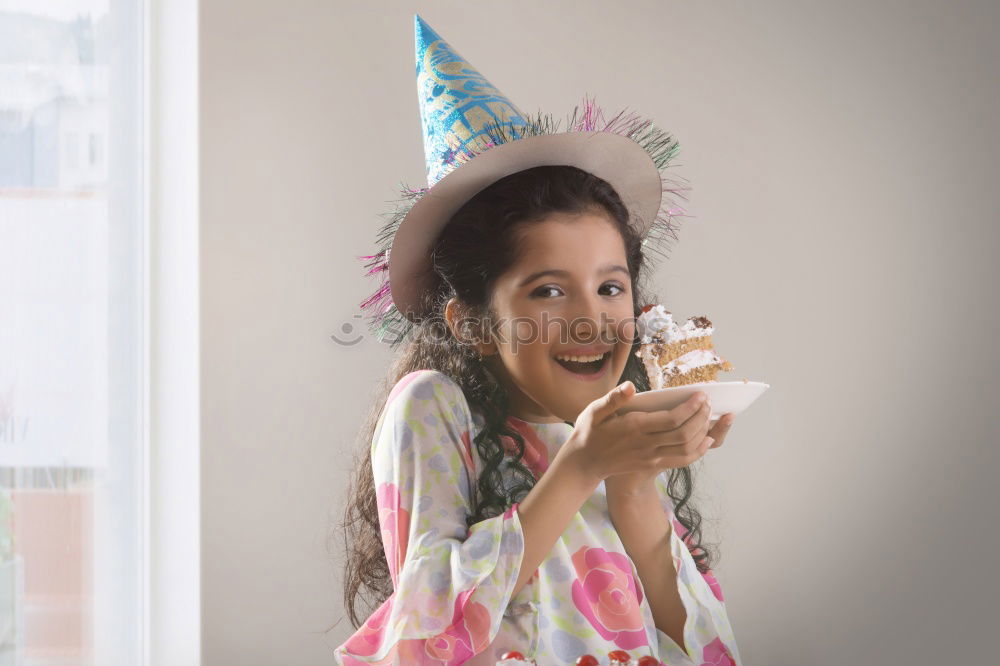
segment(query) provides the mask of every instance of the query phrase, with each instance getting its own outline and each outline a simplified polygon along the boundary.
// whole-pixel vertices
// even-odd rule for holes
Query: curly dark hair
[[[505,390],[489,371],[473,347],[445,330],[444,308],[452,297],[458,300],[464,316],[481,321],[498,321],[491,300],[494,281],[516,262],[520,230],[555,213],[604,212],[620,233],[624,243],[632,287],[634,315],[638,316],[643,304],[651,302],[640,283],[645,281],[642,239],[630,223],[630,213],[610,183],[575,166],[537,166],[503,177],[475,195],[454,214],[433,246],[432,257],[438,284],[423,295],[423,316],[379,387],[354,454],[354,475],[347,490],[344,519],[339,528],[346,555],[343,589],[345,607],[356,629],[368,615],[358,612],[357,601],[368,599],[369,613],[382,604],[393,590],[381,537],[370,449],[377,421],[392,387],[406,374],[423,369],[437,370],[449,376],[462,388],[471,409],[483,416],[484,425],[473,440],[484,465],[476,485],[474,512],[466,518],[469,525],[503,513],[512,503],[522,501],[536,480],[521,461],[525,445],[520,435],[506,424],[509,400]],[[715,555],[700,542],[702,518],[691,504],[693,474],[689,466],[669,470],[668,493],[675,503],[675,515],[689,533],[684,537],[700,572],[707,573]],[[640,360],[631,352],[619,383],[630,379],[639,391],[649,390],[649,382]],[[516,453],[508,463],[508,471],[516,476],[511,484],[502,484],[500,468],[505,456],[500,437],[507,436],[517,443]]]

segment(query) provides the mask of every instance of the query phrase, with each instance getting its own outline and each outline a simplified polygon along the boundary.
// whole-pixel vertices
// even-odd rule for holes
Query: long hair
[[[533,167],[501,178],[466,202],[452,217],[433,246],[432,257],[438,284],[423,294],[423,316],[393,363],[377,392],[354,453],[354,473],[346,492],[345,516],[339,527],[346,555],[343,588],[345,607],[355,628],[393,592],[381,537],[370,449],[378,419],[393,386],[406,374],[421,369],[437,370],[449,376],[462,388],[471,410],[482,415],[484,423],[473,442],[484,464],[475,486],[474,511],[466,518],[469,525],[503,513],[512,503],[521,501],[534,485],[534,475],[521,463],[525,445],[521,436],[507,425],[508,395],[470,345],[445,331],[444,306],[455,297],[465,317],[480,321],[498,321],[490,299],[495,281],[517,261],[519,230],[554,213],[575,214],[593,210],[604,211],[623,239],[632,288],[634,316],[649,301],[643,283],[646,279],[641,238],[630,223],[629,212],[612,186],[601,178],[571,165]],[[669,470],[668,493],[674,501],[676,518],[688,531],[685,539],[700,572],[710,570],[714,553],[700,543],[702,518],[690,502],[693,489],[691,469],[683,467]],[[634,354],[639,340],[635,340],[620,381],[631,380],[639,391],[649,390],[649,382],[640,360]],[[502,483],[500,468],[506,454],[500,436],[508,436],[517,446],[508,463],[508,473],[514,475],[513,483]],[[359,614],[358,602],[367,600],[368,612]]]

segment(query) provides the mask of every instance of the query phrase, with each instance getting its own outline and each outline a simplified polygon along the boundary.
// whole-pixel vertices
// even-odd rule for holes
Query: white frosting
[[[642,343],[648,343],[652,341],[652,336],[661,330],[668,329],[673,323],[672,314],[666,311],[662,305],[658,304],[647,311],[641,313],[636,320],[636,325],[638,334]]]
[[[672,314],[665,309],[661,304],[657,304],[648,310],[640,314],[636,321],[636,325],[641,343],[647,344],[653,341],[653,337],[657,337],[667,343],[675,342],[681,340],[709,335],[714,331],[714,327],[698,328],[690,317],[683,325],[679,326],[674,322]]]
[[[650,345],[643,343],[634,354],[642,360],[647,376],[650,380],[650,386],[651,390],[656,390],[664,388],[665,382],[662,370],[659,366],[656,356]]]
[[[722,359],[711,350],[697,349],[688,352],[673,360],[666,364],[663,368],[665,374],[674,374],[687,372],[697,368],[715,363],[722,364]]]

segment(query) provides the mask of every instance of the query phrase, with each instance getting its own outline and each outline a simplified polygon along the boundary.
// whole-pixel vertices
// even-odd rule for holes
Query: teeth
[[[600,354],[596,355],[579,356],[561,355],[556,355],[555,358],[562,360],[566,360],[576,362],[591,362],[599,360],[603,358],[606,354]]]

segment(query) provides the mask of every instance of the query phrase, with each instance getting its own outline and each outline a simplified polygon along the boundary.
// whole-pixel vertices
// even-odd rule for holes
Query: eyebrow
[[[531,274],[518,285],[522,287],[541,277],[548,275],[552,275],[560,277],[569,277],[571,273],[562,269],[545,269]],[[621,272],[630,277],[628,269],[620,265],[607,265],[597,270],[597,274],[604,274],[612,272]]]

